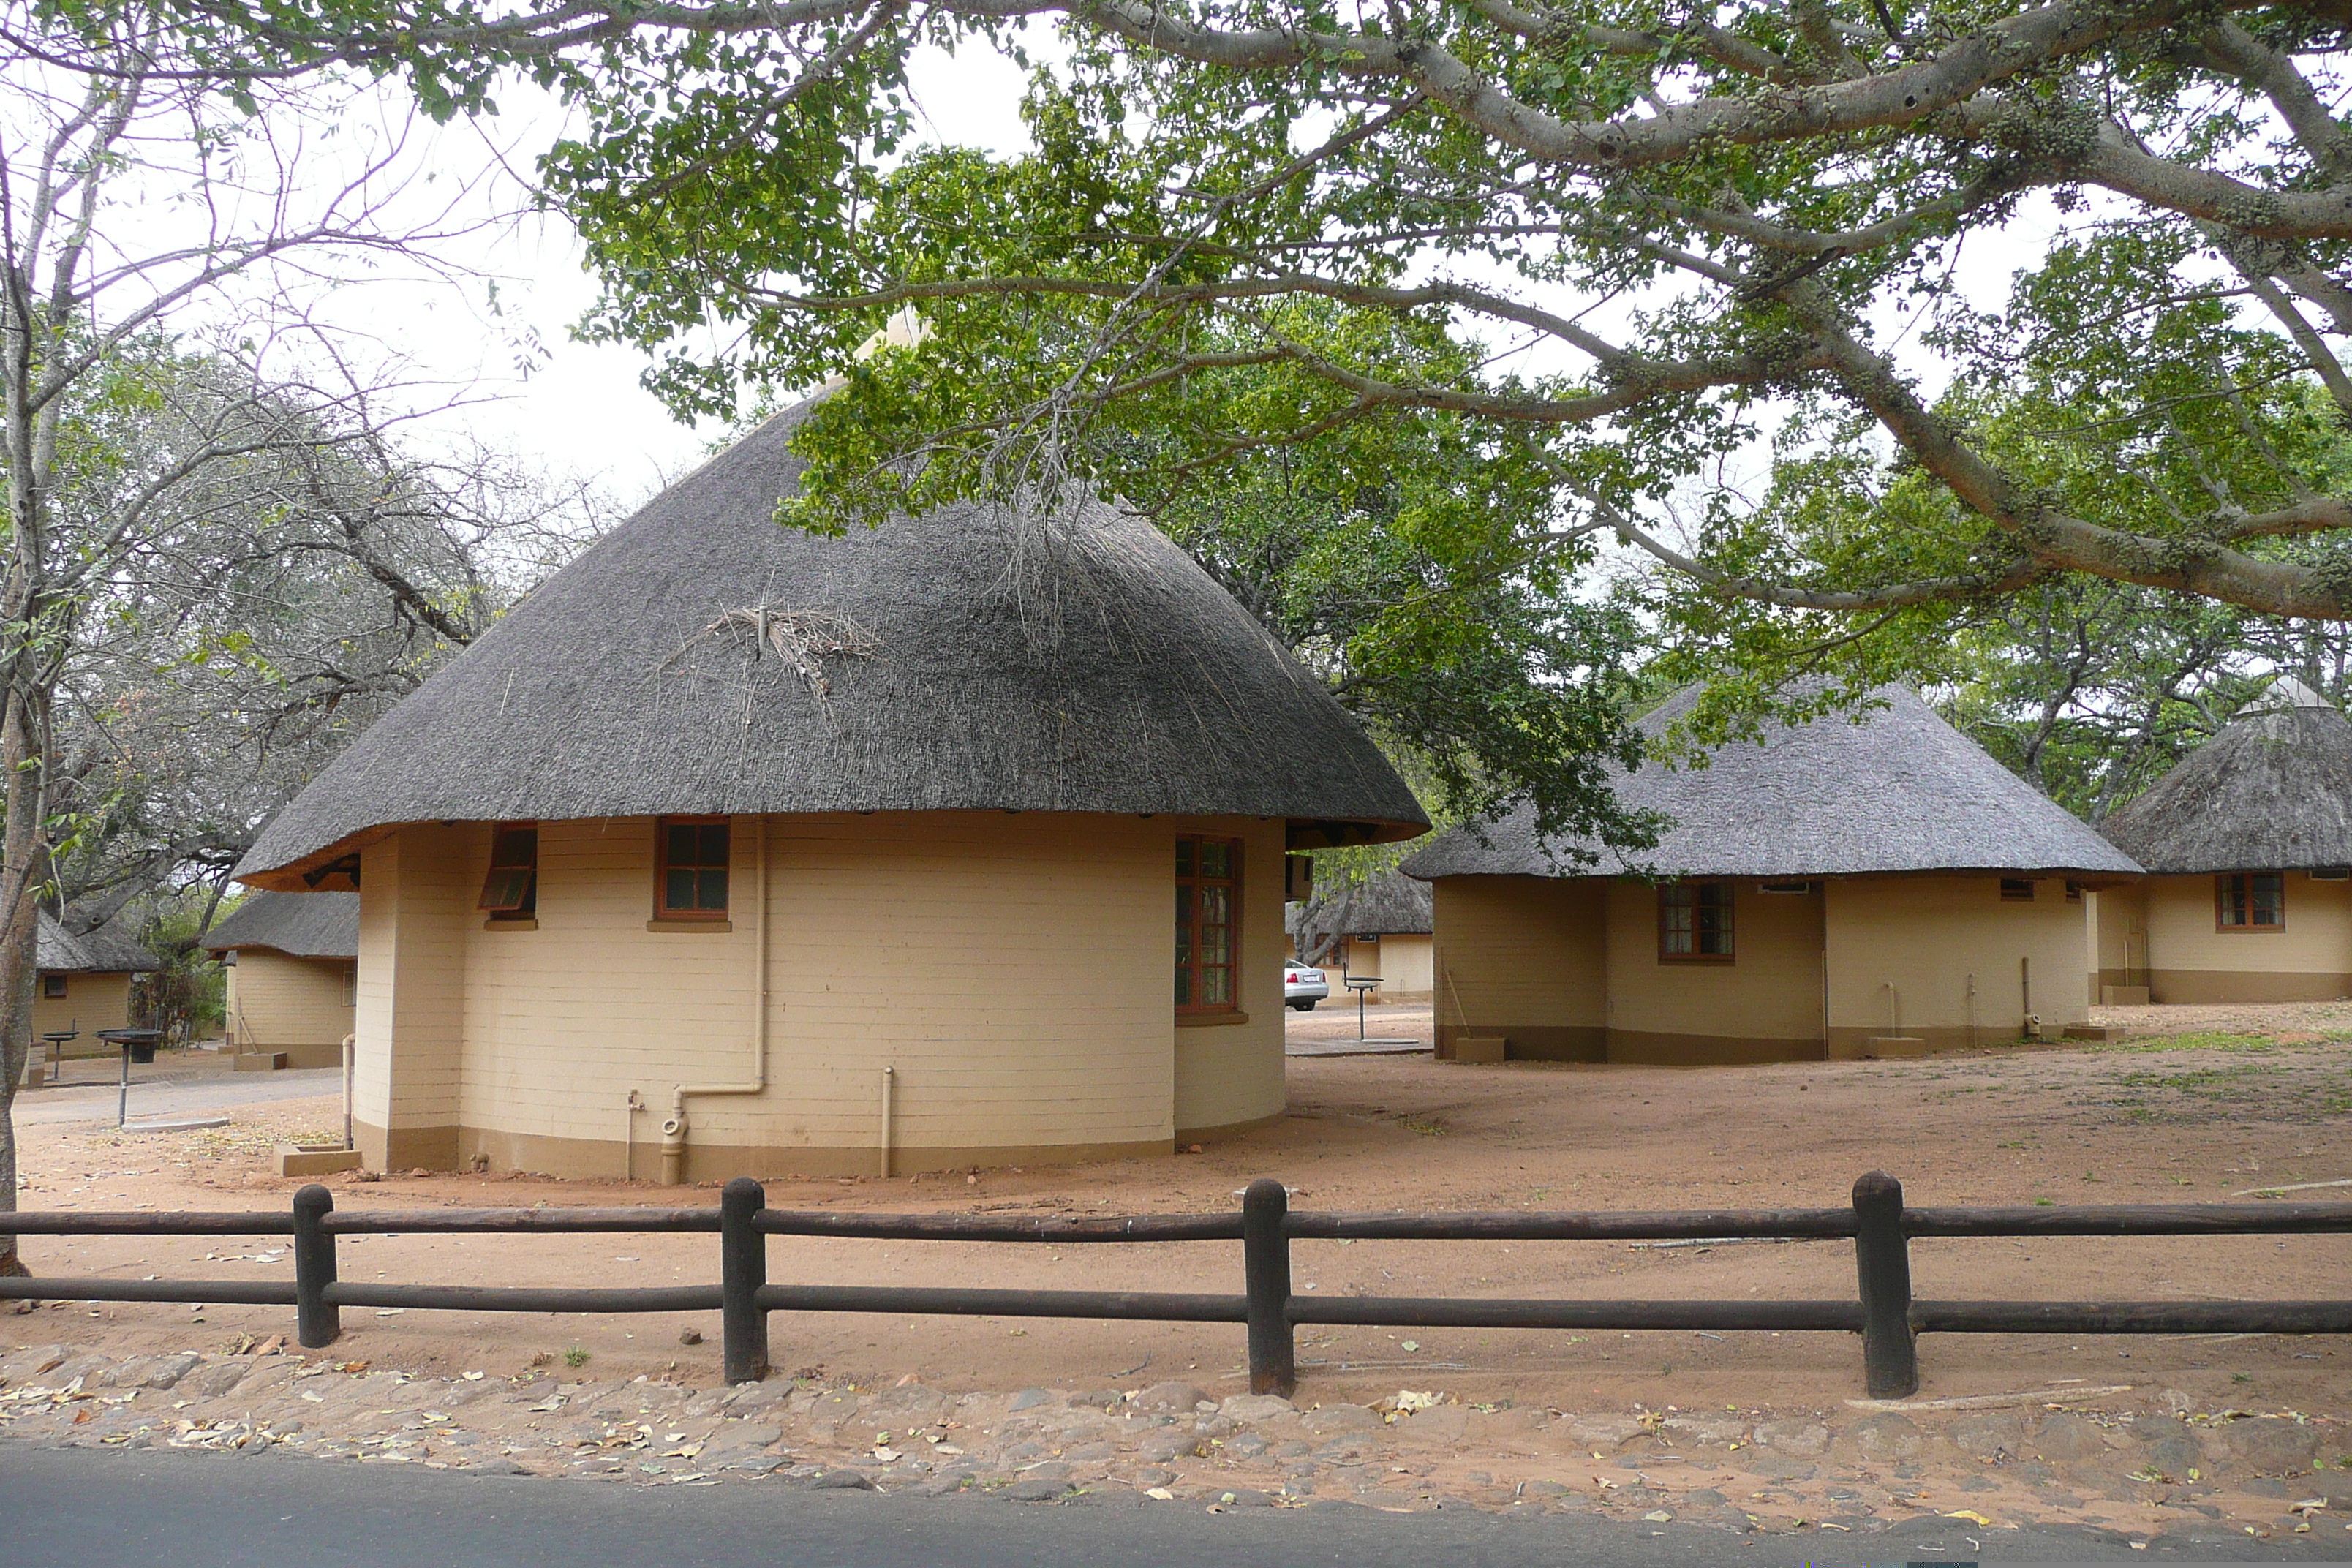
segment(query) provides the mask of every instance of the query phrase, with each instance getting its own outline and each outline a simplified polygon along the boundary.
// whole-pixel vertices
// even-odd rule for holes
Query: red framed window
[[[1730,963],[1735,955],[1734,886],[1727,880],[1667,883],[1658,889],[1658,950],[1661,962]]]
[[[2216,877],[2216,929],[2225,931],[2279,931],[2284,929],[2284,873],[2227,873]]]
[[[1236,962],[1242,847],[1238,840],[1186,836],[1176,840],[1174,1003],[1180,1015],[1238,1011]]]
[[[662,817],[657,821],[656,919],[725,921],[729,912],[730,824],[723,817]]]

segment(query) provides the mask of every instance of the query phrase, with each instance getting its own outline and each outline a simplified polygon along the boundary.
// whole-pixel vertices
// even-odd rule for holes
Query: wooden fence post
[[[1282,1182],[1262,1177],[1250,1183],[1244,1198],[1244,1232],[1250,1387],[1252,1394],[1290,1396],[1297,1385],[1292,1326],[1286,1314],[1291,1294],[1291,1274],[1286,1223],[1288,1194]]]
[[[1915,1394],[1919,1386],[1916,1342],[1910,1320],[1912,1297],[1907,1242],[1902,1228],[1904,1203],[1901,1183],[1881,1170],[1859,1177],[1852,1192],[1856,1222],[1855,1251],[1864,1327],[1866,1394],[1873,1399],[1900,1399]]]
[[[334,1208],[331,1190],[315,1182],[299,1189],[293,1198],[294,1240],[293,1244],[298,1311],[298,1342],[305,1348],[321,1348],[335,1342],[341,1332],[339,1307],[326,1300],[326,1289],[339,1279],[334,1235],[322,1230],[321,1222]]]
[[[757,1216],[764,1207],[764,1189],[757,1180],[740,1176],[727,1183],[721,1194],[722,1338],[724,1377],[730,1384],[758,1382],[769,1370],[768,1315],[757,1301],[757,1291],[766,1284],[766,1236],[757,1227]]]

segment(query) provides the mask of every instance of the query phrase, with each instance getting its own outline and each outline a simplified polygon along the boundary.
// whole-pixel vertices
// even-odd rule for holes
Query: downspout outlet
[[[681,1095],[674,1104],[671,1112],[662,1124],[662,1163],[663,1180],[666,1184],[676,1185],[682,1182],[688,1123]]]

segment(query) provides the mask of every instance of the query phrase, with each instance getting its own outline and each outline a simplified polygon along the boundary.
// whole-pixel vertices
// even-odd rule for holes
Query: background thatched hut
[[[1307,962],[1336,967],[1344,974],[1378,976],[1383,984],[1368,996],[1374,1003],[1429,1001],[1432,997],[1433,900],[1429,884],[1389,869],[1290,906],[1286,915],[1294,955]]]
[[[1439,1055],[1454,1056],[1459,1040],[1504,1038],[1513,1058],[1691,1064],[1906,1053],[2016,1037],[2030,1014],[2051,1034],[2086,1018],[2082,880],[2135,875],[2134,863],[1953,730],[1909,690],[1886,687],[1864,723],[1835,715],[1802,726],[1769,725],[1761,743],[1727,743],[1701,768],[1669,769],[1654,762],[1616,778],[1620,799],[1673,823],[1654,852],[1623,858],[1594,843],[1546,852],[1525,810],[1476,834],[1456,828],[1404,863],[1405,872],[1434,883]],[[1696,699],[1691,689],[1645,717],[1644,732],[1661,735]]]
[[[37,942],[37,973],[31,1037],[37,1043],[44,1034],[78,1030],[81,1037],[64,1047],[66,1056],[112,1055],[114,1047],[96,1039],[96,1030],[131,1026],[130,987],[134,975],[161,968],[160,961],[132,936],[110,924],[76,934],[44,910],[38,917]]]
[[[221,957],[226,972],[226,1024],[229,1041],[241,1059],[285,1058],[282,1065],[295,1068],[341,1065],[341,1040],[354,1029],[360,896],[353,892],[291,893],[262,891],[252,894],[208,932],[204,946]]]
[[[1059,522],[968,507],[826,539],[778,527],[774,510],[798,480],[788,412],[670,489],[555,576],[367,732],[273,822],[237,870],[245,881],[280,890],[359,888],[358,1123],[370,1163],[441,1167],[472,1160],[558,1173],[865,1173],[1148,1153],[1269,1121],[1283,1109],[1282,908],[1287,848],[1409,837],[1426,824],[1411,793],[1321,685],[1185,555],[1142,520],[1095,504]]]
[[[2169,1003],[2273,1002],[2333,999],[2352,992],[2352,722],[2302,682],[2283,678],[2147,791],[2109,817],[2105,834],[2152,873],[2145,884],[2102,894],[2095,906],[2097,984],[2112,1000]]]

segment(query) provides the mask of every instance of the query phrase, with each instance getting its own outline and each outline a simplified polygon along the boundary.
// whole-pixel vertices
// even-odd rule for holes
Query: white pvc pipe
[[[887,1066],[881,1068],[881,1083],[879,1147],[879,1175],[886,1180],[892,1175],[895,1083],[895,1068]]]
[[[670,1117],[664,1129],[665,1181],[674,1184],[682,1177],[685,1148],[688,1128],[685,1103],[689,1097],[757,1095],[765,1091],[769,1041],[769,953],[768,819],[763,816],[755,817],[756,830],[754,910],[755,924],[751,1076],[743,1081],[675,1085]]]
[[[341,1042],[342,1073],[343,1150],[351,1151],[355,1149],[353,1120],[353,1095],[355,1074],[355,1034],[347,1034]]]

